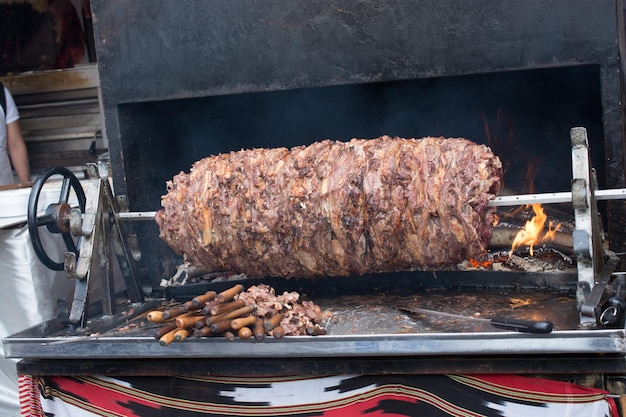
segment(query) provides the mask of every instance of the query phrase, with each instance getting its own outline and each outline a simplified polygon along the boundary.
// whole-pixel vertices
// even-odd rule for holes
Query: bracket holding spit
[[[591,166],[588,138],[586,128],[576,127],[571,129],[570,134],[572,149],[572,170],[573,178],[571,187],[576,229],[572,233],[574,253],[576,258],[578,275],[577,290],[577,303],[579,307],[581,327],[592,327],[597,325],[598,313],[601,303],[609,285],[610,279],[619,262],[619,258],[603,247],[603,230],[599,215],[595,194],[598,188],[596,173]]]
[[[518,195],[497,197],[488,204],[495,207],[539,203],[543,204],[568,202],[573,204],[575,220],[575,229],[572,234],[574,254],[577,262],[577,271],[578,275],[576,297],[579,310],[581,327],[593,327],[599,324],[599,317],[602,304],[611,294],[611,279],[620,259],[612,252],[604,248],[604,233],[597,205],[598,200],[626,199],[626,188],[599,190],[595,170],[592,170],[587,132],[585,128],[575,127],[570,130],[572,161],[572,183],[570,192]]]
[[[598,306],[590,306],[589,296],[596,285],[596,278],[604,266],[604,262],[602,246],[601,224],[598,217],[597,204],[594,194],[598,187],[595,172],[591,167],[590,161],[589,142],[587,136],[587,130],[581,127],[574,127],[570,132],[572,147],[572,203],[576,225],[576,229],[572,234],[578,274],[578,284],[576,292],[577,302],[580,307],[580,321],[582,326],[591,326],[596,324],[596,315],[589,316],[589,310],[595,310]],[[598,287],[593,294],[605,291]],[[608,274],[609,278],[613,271]]]
[[[139,256],[136,247],[128,243],[118,214],[121,210],[119,201],[114,197],[109,180],[108,164],[101,161],[96,164],[88,164],[84,190],[79,181],[69,170],[59,167],[50,168],[35,181],[29,201],[28,222],[31,240],[36,254],[43,263],[51,269],[64,270],[69,278],[75,279],[74,297],[68,319],[72,324],[84,326],[87,316],[89,288],[91,275],[95,273],[99,275],[101,285],[102,311],[105,315],[114,315],[115,279],[111,266],[113,262],[112,247],[123,278],[128,299],[134,303],[143,303],[144,295],[139,283],[137,269],[135,263]],[[45,216],[37,216],[38,197],[46,180],[57,173],[64,176],[60,201],[47,207]],[[40,226],[47,226],[50,233],[61,233],[67,248],[63,263],[58,263],[51,260],[45,252],[39,238],[39,230]],[[79,207],[71,208],[68,203],[70,187],[74,189],[80,203]]]

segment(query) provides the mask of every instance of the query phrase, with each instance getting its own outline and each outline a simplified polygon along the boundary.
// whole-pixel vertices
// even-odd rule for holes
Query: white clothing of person
[[[19,113],[13,98],[8,89],[4,86],[4,93],[6,100],[6,115],[3,111],[2,107],[0,105],[0,186],[14,183],[14,179],[7,147],[7,125],[18,120],[19,118]]]

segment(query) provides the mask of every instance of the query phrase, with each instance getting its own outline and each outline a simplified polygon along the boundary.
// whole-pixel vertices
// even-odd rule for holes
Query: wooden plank
[[[94,153],[90,154],[88,150],[81,151],[42,153],[33,153],[29,155],[31,170],[35,171],[45,169],[53,166],[76,167],[81,167],[87,165],[85,163],[96,162],[99,155],[106,152],[106,149],[95,149]]]
[[[31,118],[20,120],[20,123],[24,137],[34,135],[38,132],[46,132],[64,131],[70,129],[76,129],[81,132],[81,128],[90,127],[90,130],[100,130],[101,122],[99,113],[93,114],[75,114],[50,117]]]
[[[72,90],[90,88],[99,88],[100,84],[99,76],[96,64],[90,64],[73,68],[20,74],[11,76],[0,77],[0,82],[4,83],[14,96],[18,96],[27,94],[65,91]]]
[[[89,88],[85,89],[81,89],[64,91],[48,92],[43,93],[37,92],[21,95],[13,95],[16,103],[19,109],[29,106],[36,106],[41,107],[46,106],[63,105],[68,104],[71,102],[77,102],[85,100],[98,100],[98,91],[94,88]]]
[[[62,152],[88,150],[93,147],[94,140],[95,142],[95,147],[99,149],[105,149],[107,145],[103,137],[91,137],[79,138],[75,139],[34,142],[27,142],[27,146],[29,154]]]
[[[52,142],[64,140],[91,139],[95,137],[101,136],[101,131],[95,126],[86,126],[82,127],[75,127],[64,129],[49,130],[33,131],[24,136],[27,145],[31,143],[46,142]]]
[[[100,108],[98,98],[94,99],[87,99],[76,101],[69,103],[58,103],[46,105],[41,105],[21,106],[19,109],[21,120],[40,117],[46,117],[64,115],[68,115],[86,113],[100,114]]]

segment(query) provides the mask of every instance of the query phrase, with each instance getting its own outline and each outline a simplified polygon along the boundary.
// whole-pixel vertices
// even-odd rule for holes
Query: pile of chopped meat
[[[307,334],[307,330],[322,323],[326,317],[318,305],[312,302],[304,300],[299,303],[300,295],[296,292],[284,292],[280,295],[276,295],[274,288],[264,284],[252,286],[246,291],[239,294],[239,299],[243,299],[248,304],[257,306],[255,316],[265,319],[270,319],[277,314],[282,313],[283,317],[280,323],[286,335],[303,335]]]

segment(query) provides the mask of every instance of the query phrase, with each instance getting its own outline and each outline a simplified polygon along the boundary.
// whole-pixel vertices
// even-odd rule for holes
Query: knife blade
[[[552,322],[548,321],[539,321],[525,320],[516,318],[504,317],[494,317],[486,318],[470,316],[433,310],[417,307],[403,307],[398,309],[411,314],[432,315],[436,315],[458,319],[478,321],[489,324],[494,327],[507,330],[520,332],[524,333],[543,334],[551,333],[554,327]]]

